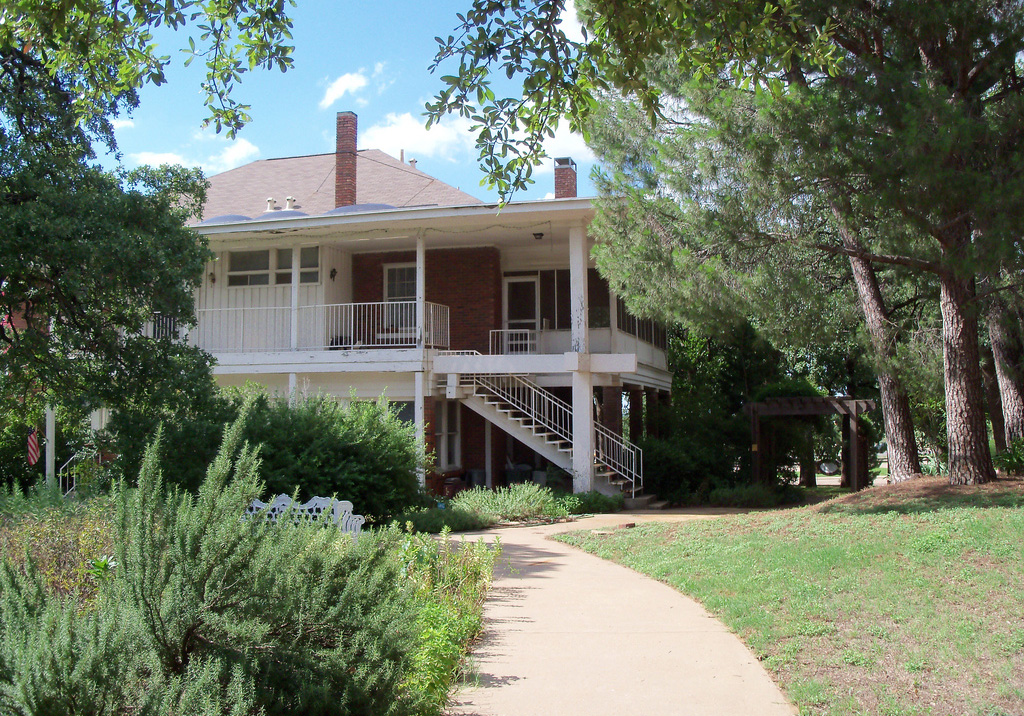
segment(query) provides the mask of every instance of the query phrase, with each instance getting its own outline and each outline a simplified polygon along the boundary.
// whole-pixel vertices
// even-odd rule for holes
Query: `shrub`
[[[446,529],[453,532],[462,532],[483,529],[493,524],[494,520],[484,515],[456,508],[444,508],[433,507],[429,508],[418,508],[404,512],[393,518],[401,526],[407,526],[411,524],[412,531],[437,534]]]
[[[703,504],[726,507],[747,507],[751,508],[768,507],[774,507],[786,504],[794,504],[802,501],[802,494],[798,489],[790,485],[774,486],[769,486],[758,484],[749,484],[725,487],[712,488]]]
[[[1019,439],[1012,442],[1008,449],[995,455],[993,461],[998,468],[1009,474],[1017,475],[1024,474],[1024,439]]]
[[[623,494],[608,495],[595,491],[591,491],[574,495],[572,496],[579,501],[578,507],[570,512],[573,514],[588,514],[611,513],[617,512],[623,510],[625,498]]]
[[[707,446],[698,446],[689,451],[678,442],[647,437],[640,441],[644,459],[644,491],[673,503],[685,502],[714,471],[709,472],[707,460],[703,459],[703,453],[707,450]]]
[[[327,394],[298,397],[291,401],[284,397],[272,397],[261,387],[251,383],[242,389],[226,391],[222,397],[209,400],[200,416],[183,420],[170,419],[164,423],[160,463],[173,466],[166,479],[190,491],[196,491],[203,479],[203,469],[215,457],[225,422],[234,421],[246,400],[252,403],[242,437],[254,445],[261,445],[262,473],[269,494],[298,494],[300,500],[333,495],[352,502],[358,512],[378,522],[406,509],[423,504],[417,472],[420,467],[427,467],[422,447],[417,444],[413,424],[399,420],[396,410],[385,400],[340,402]],[[118,424],[115,443],[126,451],[119,458],[122,475],[136,475],[140,464],[137,428]]]
[[[93,563],[99,590],[94,602],[68,598],[41,575],[32,559],[0,566],[0,713],[112,716],[128,713],[151,714],[184,713],[206,716],[295,713],[400,715],[435,711],[450,682],[454,650],[479,629],[479,608],[493,562],[485,546],[457,549],[420,543],[414,556],[406,546],[412,537],[392,528],[364,534],[357,540],[322,523],[271,525],[261,519],[240,519],[252,498],[260,493],[258,450],[243,443],[244,420],[252,409],[251,401],[231,428],[196,495],[165,485],[160,464],[160,435],[146,453],[136,490],[120,482],[115,491],[114,560]],[[435,665],[446,664],[447,677]]]
[[[419,713],[439,713],[445,706],[467,644],[480,631],[482,607],[493,572],[494,563],[500,552],[500,543],[493,550],[482,542],[461,542],[455,550],[446,529],[438,541],[422,535],[409,535],[403,544],[403,557],[408,565],[408,573],[424,601],[424,608],[420,613],[419,628],[420,640],[407,686],[420,697]]]
[[[387,400],[339,402],[330,396],[318,395],[295,399],[292,403],[283,398],[269,398],[265,394],[258,396],[255,413],[244,435],[252,444],[262,444],[263,476],[270,494],[298,492],[302,499],[334,495],[352,502],[361,514],[379,520],[423,503],[417,471],[425,462],[422,447],[417,444],[414,425],[398,418],[397,412]]]
[[[515,521],[545,517],[555,517],[567,514],[551,490],[533,483],[519,483],[493,490],[478,487],[460,492],[450,503],[453,508],[484,516],[496,521]]]
[[[28,561],[32,563],[31,570],[40,577],[48,594],[70,598],[84,604],[95,598],[98,584],[95,575],[90,573],[90,565],[113,551],[111,528],[112,513],[110,499],[97,499],[85,504],[61,500],[62,504],[56,505],[41,501],[36,505],[22,503],[18,505],[25,513],[7,519],[0,531],[0,552],[12,566],[28,571]]]

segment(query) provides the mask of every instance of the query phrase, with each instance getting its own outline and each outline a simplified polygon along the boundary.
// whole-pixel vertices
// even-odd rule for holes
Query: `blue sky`
[[[420,169],[487,201],[498,196],[479,184],[481,178],[468,121],[453,117],[426,132],[422,114],[424,105],[441,87],[439,75],[427,71],[437,49],[434,37],[451,35],[457,23],[456,13],[467,10],[471,0],[437,0],[433,2],[342,3],[325,0],[298,0],[298,6],[289,10],[293,20],[294,68],[286,73],[258,69],[245,75],[234,96],[251,106],[252,121],[232,140],[200,127],[206,115],[200,85],[203,73],[200,61],[185,69],[180,48],[187,43],[187,34],[166,34],[166,53],[174,60],[165,86],[144,88],[134,114],[117,122],[116,134],[124,165],[176,163],[202,167],[208,176],[257,159],[330,152],[334,150],[335,113],[348,110],[358,113],[360,148],[377,148],[397,157],[404,148],[406,159],[415,158]],[[550,157],[572,156],[578,164],[581,197],[594,193],[588,178],[593,158],[580,137],[561,130],[547,148]],[[540,199],[553,193],[551,158],[534,172],[535,184],[515,199]]]

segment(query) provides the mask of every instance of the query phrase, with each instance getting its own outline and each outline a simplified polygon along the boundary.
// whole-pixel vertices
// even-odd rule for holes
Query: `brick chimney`
[[[555,191],[555,198],[575,198],[577,195],[577,173],[575,161],[568,157],[554,159]]]
[[[336,207],[349,206],[356,204],[357,198],[356,172],[357,144],[357,115],[352,112],[338,112],[337,117],[336,142],[336,160],[335,201]]]

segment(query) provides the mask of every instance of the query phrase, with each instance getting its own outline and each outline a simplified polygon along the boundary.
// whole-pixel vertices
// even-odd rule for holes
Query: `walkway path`
[[[546,538],[551,533],[573,529],[592,529],[647,519],[684,519],[692,516],[619,515],[594,517],[574,523],[498,530],[481,535],[485,540],[500,535],[504,551],[484,613],[485,631],[470,660],[470,683],[457,696],[449,714],[463,716],[790,716],[797,713],[744,644],[695,602],[663,584],[625,568]]]

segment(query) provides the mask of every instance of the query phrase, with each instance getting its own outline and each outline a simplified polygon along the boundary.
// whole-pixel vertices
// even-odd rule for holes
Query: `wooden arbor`
[[[846,397],[824,397],[771,398],[759,403],[748,404],[745,409],[751,415],[753,476],[756,483],[764,479],[763,464],[764,449],[762,440],[761,419],[769,417],[787,417],[814,416],[838,414],[843,416],[842,432],[843,440],[843,470],[849,477],[849,485],[854,491],[868,486],[867,453],[861,448],[860,415],[874,409],[876,405],[873,400],[863,400]]]

